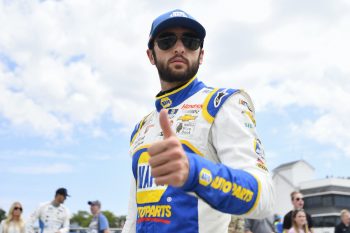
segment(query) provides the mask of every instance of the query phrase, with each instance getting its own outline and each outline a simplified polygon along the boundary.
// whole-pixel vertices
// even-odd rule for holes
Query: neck
[[[93,215],[96,216],[100,213],[98,212]]]
[[[56,207],[60,206],[60,203],[58,201],[54,200],[52,201],[52,205]]]
[[[160,80],[161,88],[161,90],[162,92],[170,90],[177,87],[181,86],[187,82],[166,82],[162,80]]]
[[[12,219],[14,221],[19,221],[20,217],[18,216],[13,216]]]

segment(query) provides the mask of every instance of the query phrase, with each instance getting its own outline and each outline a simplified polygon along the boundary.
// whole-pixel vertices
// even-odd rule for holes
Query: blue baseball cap
[[[179,9],[177,9],[163,14],[158,17],[153,21],[151,29],[149,38],[148,47],[150,50],[153,46],[153,41],[157,34],[165,29],[175,27],[182,27],[187,28],[193,30],[202,41],[204,40],[206,33],[205,28],[197,21],[191,16],[187,13]]]

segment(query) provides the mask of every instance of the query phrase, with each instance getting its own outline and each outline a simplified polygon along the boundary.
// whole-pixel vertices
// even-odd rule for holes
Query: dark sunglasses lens
[[[174,46],[175,42],[176,44],[177,39],[176,35],[172,35],[174,36],[168,36],[160,38],[157,41],[158,47],[163,50],[167,50]]]
[[[199,38],[183,36],[182,38],[182,42],[186,48],[187,48],[194,51],[195,50],[196,50],[200,47],[201,43],[201,40]]]
[[[18,210],[22,211],[23,209],[20,207],[15,207],[14,210]]]

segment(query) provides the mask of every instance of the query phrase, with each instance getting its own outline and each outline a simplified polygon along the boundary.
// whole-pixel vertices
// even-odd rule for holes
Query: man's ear
[[[201,49],[199,56],[199,64],[202,64],[203,62],[204,53],[204,49]]]
[[[152,50],[148,49],[147,49],[146,53],[147,51],[147,55],[151,64],[154,65],[155,65],[155,60]]]

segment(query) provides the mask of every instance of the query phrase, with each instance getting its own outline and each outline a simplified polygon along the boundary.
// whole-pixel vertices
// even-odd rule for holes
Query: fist
[[[180,187],[184,185],[187,180],[189,172],[189,161],[180,141],[176,136],[176,134],[172,131],[170,121],[168,117],[167,110],[161,109],[159,117],[160,124],[163,134],[163,140],[154,143],[149,147],[148,152],[150,156],[149,163],[151,167],[151,173],[154,178],[157,185],[171,185],[176,187]]]

